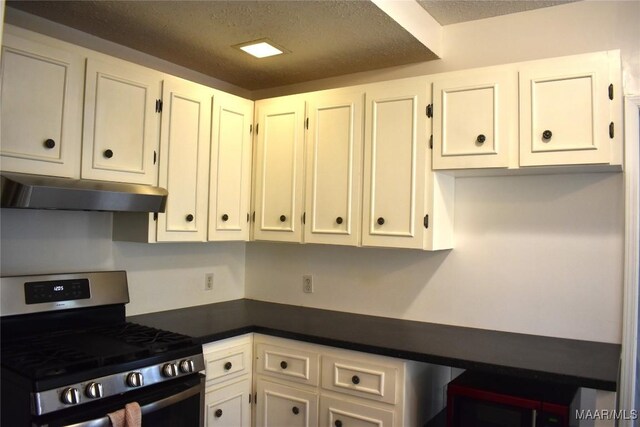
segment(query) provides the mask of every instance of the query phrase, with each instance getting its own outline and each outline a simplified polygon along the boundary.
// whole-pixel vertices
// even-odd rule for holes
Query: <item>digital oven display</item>
[[[52,281],[34,282],[27,282],[24,284],[25,292],[25,300],[26,304],[34,304],[52,302],[86,299],[90,298],[90,288],[88,279],[73,279],[69,280]]]

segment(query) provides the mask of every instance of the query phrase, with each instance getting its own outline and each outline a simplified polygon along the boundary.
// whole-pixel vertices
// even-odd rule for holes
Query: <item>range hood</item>
[[[73,179],[11,173],[2,173],[0,177],[1,181],[0,192],[1,208],[8,208],[78,210],[123,212],[164,212],[168,193],[166,189],[144,185]]]

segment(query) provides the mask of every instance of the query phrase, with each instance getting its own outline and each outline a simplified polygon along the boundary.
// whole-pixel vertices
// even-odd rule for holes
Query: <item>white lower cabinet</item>
[[[205,403],[205,426],[228,427],[252,427],[251,405],[252,399],[252,333],[204,345],[203,350],[205,360],[206,378]]]
[[[219,388],[214,388],[206,391],[205,398],[205,425],[209,427],[247,427],[251,426],[251,410],[249,401],[251,390],[251,380],[247,378],[238,382]]]
[[[258,377],[256,384],[257,391],[256,404],[256,427],[312,427],[318,425],[318,396],[317,392],[304,390],[286,385],[280,384]]]
[[[341,398],[322,396],[320,400],[320,426],[327,427],[389,427],[394,425],[394,412],[388,409],[384,409],[352,402]]]
[[[451,368],[295,341],[255,334],[255,360],[257,377],[256,426],[303,426],[316,425],[328,427],[367,426],[422,426],[444,407],[444,388],[451,378]]]

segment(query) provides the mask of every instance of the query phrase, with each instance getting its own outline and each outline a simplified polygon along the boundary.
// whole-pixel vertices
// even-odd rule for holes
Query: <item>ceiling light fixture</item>
[[[257,58],[263,58],[282,54],[289,53],[289,51],[280,46],[279,46],[267,39],[261,39],[245,43],[241,43],[232,47],[237,48]]]

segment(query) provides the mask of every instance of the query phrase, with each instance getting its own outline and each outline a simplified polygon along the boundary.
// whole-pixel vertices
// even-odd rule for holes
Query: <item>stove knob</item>
[[[86,386],[85,391],[85,395],[89,398],[94,399],[103,397],[103,387],[101,383],[91,382]]]
[[[179,362],[179,368],[182,373],[193,373],[195,370],[194,362],[190,359],[186,359]]]
[[[78,389],[72,387],[68,387],[63,390],[60,397],[61,402],[65,404],[75,404],[79,403],[80,399],[80,395]]]
[[[162,370],[162,375],[169,378],[174,377],[178,375],[178,369],[175,363],[167,363],[163,365]]]
[[[132,372],[127,375],[126,380],[127,385],[131,387],[140,387],[144,385],[144,381],[142,373],[138,372]]]

